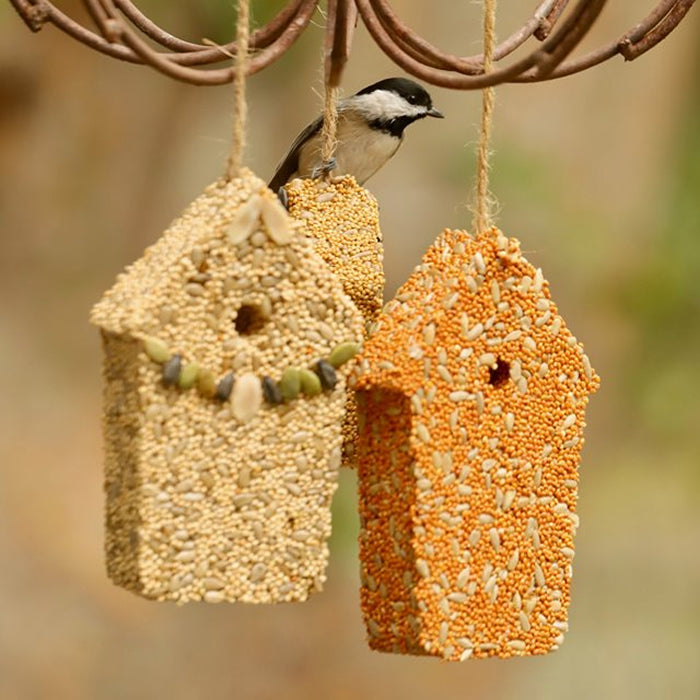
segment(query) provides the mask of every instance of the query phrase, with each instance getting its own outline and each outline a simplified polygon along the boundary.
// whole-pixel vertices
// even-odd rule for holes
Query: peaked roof
[[[120,275],[92,310],[91,321],[107,332],[130,335],[135,338],[155,337],[177,353],[219,372],[235,360],[237,370],[273,373],[282,365],[312,362],[314,357],[325,357],[335,345],[348,341],[359,342],[363,336],[361,315],[330,268],[314,250],[312,241],[295,228],[303,225],[292,220],[265,183],[248,171],[229,183],[220,179],[205,190],[146,252]]]
[[[407,393],[442,385],[448,390],[473,394],[485,380],[493,385],[510,378],[523,390],[529,381],[536,381],[551,370],[567,364],[575,384],[574,393],[578,396],[590,393],[597,387],[598,380],[580,344],[571,333],[552,300],[549,287],[541,272],[525,259],[515,238],[507,238],[495,228],[474,237],[462,230],[445,230],[427,251],[422,261],[385,307],[364,347],[358,365],[356,389],[378,386]]]
[[[244,169],[240,177],[230,181],[220,179],[208,186],[200,196],[192,202],[155,243],[147,248],[139,259],[129,265],[118,275],[115,283],[92,309],[90,321],[108,331],[119,333],[137,330],[148,324],[153,315],[157,315],[162,304],[163,291],[171,284],[173,277],[187,274],[181,263],[182,259],[190,255],[193,246],[204,244],[213,239],[225,240],[224,236],[237,210],[256,192],[264,194],[267,189],[265,183],[251,172]],[[275,197],[270,191],[268,196]]]

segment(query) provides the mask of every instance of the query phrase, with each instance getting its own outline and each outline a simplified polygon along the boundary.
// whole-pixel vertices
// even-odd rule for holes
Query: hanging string
[[[477,162],[476,199],[474,209],[473,230],[478,234],[492,227],[492,211],[494,202],[489,190],[490,153],[489,148],[493,115],[495,92],[493,86],[482,89],[482,108]],[[484,0],[483,20],[484,32],[483,46],[484,60],[484,74],[488,73],[492,70],[494,49],[496,41],[495,30],[496,0]]]
[[[249,51],[250,35],[250,0],[238,0],[238,10],[236,28],[236,50],[234,66],[234,116],[231,146],[228,160],[227,177],[230,181],[238,176],[241,169],[246,138],[247,109],[246,94],[246,70]]]
[[[326,80],[325,84],[324,99],[323,126],[321,135],[322,145],[321,157],[323,166],[328,166],[335,152],[337,145],[338,105],[338,88],[330,86]]]

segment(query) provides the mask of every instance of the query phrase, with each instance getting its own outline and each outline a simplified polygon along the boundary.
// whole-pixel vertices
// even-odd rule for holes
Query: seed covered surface
[[[454,661],[472,657],[541,654],[560,646],[566,628],[573,560],[579,461],[587,400],[600,383],[581,347],[559,315],[543,275],[521,256],[518,242],[495,229],[473,238],[463,231],[445,230],[379,318],[375,332],[365,343],[353,380],[358,396],[359,439],[357,449],[361,520],[360,547],[363,610],[371,646],[378,650],[439,656]]]
[[[379,223],[379,213],[377,201],[369,191],[360,186],[351,175],[328,180],[295,179],[286,186],[290,215],[303,224],[305,233],[313,240],[316,251],[328,264],[341,281],[344,289],[364,316],[367,328],[375,320],[383,305],[384,284],[382,235]],[[354,447],[357,436],[354,394],[350,393],[348,397],[346,417],[343,428],[344,440],[344,465],[354,466]]]
[[[288,368],[312,368],[337,346],[362,340],[363,319],[334,275],[259,179],[246,171],[240,179],[213,183],[139,260],[127,269],[93,310],[91,320],[101,328],[105,353],[104,427],[106,446],[106,548],[108,573],[116,583],[152,599],[185,602],[192,600],[262,602],[303,600],[325,581],[331,503],[340,462],[347,367],[338,368],[336,386],[318,392],[316,380],[306,377],[306,393],[286,403],[276,385],[265,390],[262,379],[279,380]],[[246,323],[235,324],[241,308],[246,310]],[[242,213],[240,206],[253,201]]]

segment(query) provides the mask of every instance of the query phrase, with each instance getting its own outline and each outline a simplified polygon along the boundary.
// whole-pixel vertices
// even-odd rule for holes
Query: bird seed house
[[[355,369],[360,431],[357,452],[360,501],[361,600],[371,647],[384,651],[435,655],[451,660],[544,653],[559,646],[566,631],[577,515],[578,468],[587,400],[599,382],[581,346],[558,313],[543,275],[521,255],[518,242],[495,229],[474,237],[455,229],[443,232],[379,318],[376,330],[366,341]]]
[[[245,170],[238,179],[211,184],[142,256],[123,273],[92,311],[91,321],[101,329],[104,352],[104,428],[106,443],[106,550],[108,574],[116,584],[156,600],[269,602],[304,600],[325,578],[331,520],[330,509],[340,463],[347,361],[356,352],[363,333],[363,319],[339,282],[261,180]]]

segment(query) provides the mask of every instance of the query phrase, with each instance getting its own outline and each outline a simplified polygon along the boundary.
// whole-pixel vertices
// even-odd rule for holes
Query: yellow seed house
[[[599,383],[581,346],[559,314],[543,275],[521,255],[518,242],[495,229],[473,237],[463,231],[445,230],[427,252],[423,260],[382,313],[358,360],[356,383],[359,417],[357,453],[361,523],[360,545],[363,610],[371,647],[384,651],[435,655],[451,660],[544,653],[559,646],[566,631],[577,515],[578,468],[587,400]]]
[[[265,184],[247,170],[231,182],[221,180],[208,187],[145,253],[121,275],[92,311],[91,321],[100,328],[104,351],[104,427],[106,446],[106,549],[108,573],[116,584],[156,600],[269,602],[303,600],[325,580],[331,503],[340,464],[347,364],[362,338],[363,318],[338,281]]]

